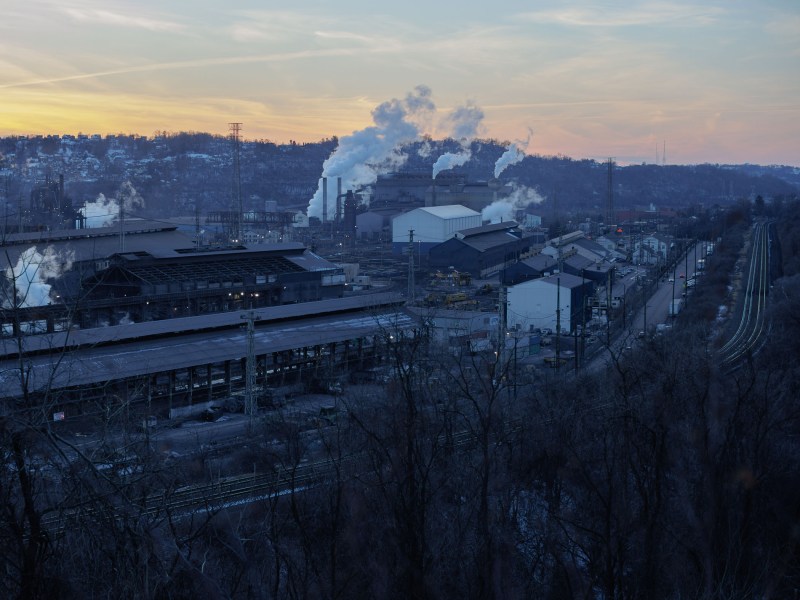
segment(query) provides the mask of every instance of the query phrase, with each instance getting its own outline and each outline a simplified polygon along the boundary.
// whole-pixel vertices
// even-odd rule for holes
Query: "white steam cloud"
[[[120,187],[117,193],[117,198],[106,198],[105,194],[100,193],[94,202],[85,202],[83,207],[79,210],[85,218],[85,227],[90,228],[105,227],[110,226],[119,219],[120,205],[124,208],[125,213],[129,213],[133,210],[144,207],[144,201],[130,182],[126,181]]]
[[[52,286],[47,282],[58,278],[65,271],[70,269],[74,260],[74,254],[59,255],[52,246],[46,247],[43,253],[39,253],[34,245],[24,251],[19,257],[16,266],[6,268],[5,274],[8,293],[3,302],[5,308],[43,306],[53,303],[50,294]]]
[[[434,179],[442,170],[448,170],[466,163],[471,157],[471,151],[470,146],[473,139],[478,135],[484,115],[483,111],[471,102],[458,108],[446,119],[446,123],[452,131],[452,136],[460,142],[462,151],[455,153],[446,153],[439,157],[433,166],[432,175]]]
[[[436,110],[431,97],[431,91],[428,87],[419,85],[402,100],[395,99],[382,103],[372,111],[374,125],[339,139],[338,147],[324,163],[322,177],[333,178],[341,177],[345,190],[370,185],[376,181],[378,175],[396,169],[404,163],[407,157],[400,149],[402,145],[418,140],[420,134],[419,123]],[[322,181],[308,205],[308,216],[322,217]],[[334,216],[335,200],[328,203],[328,217]]]
[[[524,149],[528,147],[532,136],[532,131],[529,127],[526,140],[513,142],[499,158],[495,165],[494,174],[494,178],[498,178],[501,173],[509,166],[520,162],[525,156]]]
[[[494,223],[516,220],[516,213],[520,210],[524,210],[531,204],[539,204],[544,200],[535,189],[524,186],[512,184],[512,192],[506,197],[494,202],[482,210],[482,220]]]
[[[446,153],[440,156],[434,164],[432,173],[433,179],[442,171],[451,169],[462,165],[469,161],[471,157],[471,151],[466,149],[458,153]]]

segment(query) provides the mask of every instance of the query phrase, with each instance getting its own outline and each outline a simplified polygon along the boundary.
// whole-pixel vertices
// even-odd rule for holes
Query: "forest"
[[[442,353],[424,334],[402,338],[392,331],[383,332],[390,377],[386,383],[354,388],[339,397],[336,414],[306,427],[280,413],[255,425],[249,442],[224,456],[203,448],[190,460],[175,460],[130,426],[122,409],[106,415],[104,430],[129,432],[126,447],[78,447],[47,420],[47,406],[21,405],[0,420],[0,571],[9,598],[322,598],[629,599],[648,598],[720,600],[796,597],[800,584],[800,348],[800,202],[796,199],[775,203],[741,203],[727,214],[724,231],[693,301],[668,334],[646,338],[637,353],[608,353],[607,368],[591,373],[568,371],[520,372],[507,352],[454,357]],[[716,309],[731,291],[731,266],[743,254],[753,218],[774,218],[779,233],[780,265],[770,297],[770,341],[734,369],[722,369],[715,354],[730,332]],[[176,501],[188,486],[249,474],[276,474],[274,489],[252,501],[187,509]]]
[[[12,214],[20,199],[27,200],[33,187],[64,174],[66,192],[76,207],[95,200],[100,193],[111,198],[128,181],[145,201],[137,216],[152,218],[193,215],[198,207],[202,213],[231,208],[233,172],[233,147],[230,139],[205,133],[160,131],[150,137],[127,135],[89,136],[41,136],[0,138],[0,198],[4,197]],[[790,197],[800,189],[800,173],[792,167],[745,165],[673,165],[614,165],[612,188],[616,208],[650,207],[673,208],[728,206],[740,198],[754,198],[757,193],[767,198]],[[245,210],[263,210],[265,201],[275,201],[281,209],[306,209],[322,175],[324,163],[339,148],[339,140],[335,137],[312,143],[277,144],[268,140],[242,140],[240,148],[240,177]],[[541,211],[548,217],[555,211],[562,213],[602,214],[610,191],[606,161],[530,154],[502,172],[502,179],[533,189],[544,199]],[[452,139],[426,139],[398,148],[396,165],[367,165],[377,173],[392,171],[431,174],[434,161],[443,153],[460,151],[461,143]],[[510,143],[499,139],[474,140],[469,147],[470,159],[455,171],[471,181],[486,181],[493,177],[495,164]]]

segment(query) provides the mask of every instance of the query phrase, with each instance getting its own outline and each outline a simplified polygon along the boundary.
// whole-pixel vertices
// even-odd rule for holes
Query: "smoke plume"
[[[344,189],[353,189],[370,185],[376,181],[378,175],[396,169],[404,163],[407,157],[401,150],[402,145],[418,140],[420,133],[420,122],[436,110],[429,87],[419,85],[403,99],[393,99],[377,106],[372,112],[374,125],[339,139],[338,147],[324,163],[322,177],[333,178],[341,177]],[[322,217],[322,181],[308,205],[308,216]],[[329,202],[327,217],[331,217],[335,209],[335,202]]]
[[[471,158],[471,142],[478,135],[484,115],[483,111],[473,103],[469,102],[465,105],[454,110],[445,120],[445,124],[451,132],[452,137],[459,141],[462,151],[455,153],[446,153],[439,157],[433,166],[432,177],[435,179],[439,172],[463,165]]]
[[[471,150],[466,149],[458,153],[451,153],[449,152],[441,155],[433,165],[432,176],[435,179],[439,172],[460,166],[468,162],[471,157]]]
[[[528,147],[532,135],[532,131],[529,127],[528,136],[525,141],[516,141],[512,143],[496,162],[494,172],[494,177],[498,178],[501,173],[509,166],[520,162],[525,156],[524,149]]]
[[[517,211],[526,209],[529,205],[542,203],[543,199],[535,189],[524,186],[512,184],[512,193],[507,197],[494,202],[482,210],[482,220],[494,223],[515,220]]]
[[[44,306],[53,303],[50,294],[52,286],[46,282],[59,278],[64,271],[71,269],[75,254],[58,255],[52,246],[45,247],[44,253],[39,253],[34,245],[25,251],[19,257],[16,266],[7,268],[5,274],[8,283],[15,292],[9,293],[3,302],[4,308],[21,307]]]
[[[94,202],[85,202],[80,211],[85,218],[85,227],[90,228],[105,227],[110,226],[119,219],[120,205],[124,208],[125,213],[144,207],[144,201],[130,182],[126,181],[120,187],[117,193],[117,198],[108,198],[101,193]]]

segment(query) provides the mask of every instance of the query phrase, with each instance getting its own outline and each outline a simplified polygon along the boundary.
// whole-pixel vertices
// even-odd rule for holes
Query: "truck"
[[[683,299],[675,299],[671,301],[669,307],[669,311],[668,313],[670,317],[676,317],[682,309],[683,303]]]

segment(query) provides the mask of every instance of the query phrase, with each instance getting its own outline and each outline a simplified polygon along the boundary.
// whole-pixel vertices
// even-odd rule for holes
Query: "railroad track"
[[[760,221],[754,225],[747,278],[744,284],[744,295],[740,320],[737,330],[718,352],[721,362],[725,368],[736,368],[742,359],[755,353],[765,341],[767,332],[766,311],[768,295],[771,283],[770,270],[770,223]]]

